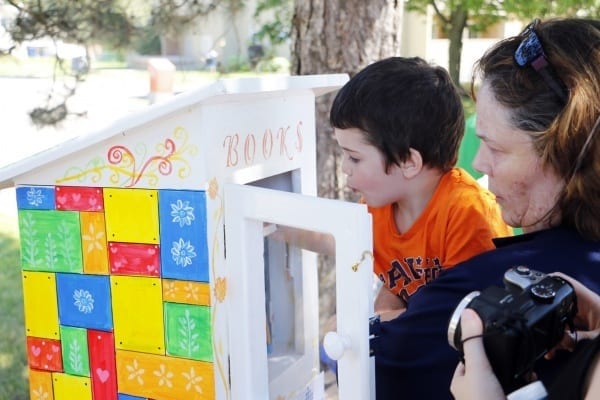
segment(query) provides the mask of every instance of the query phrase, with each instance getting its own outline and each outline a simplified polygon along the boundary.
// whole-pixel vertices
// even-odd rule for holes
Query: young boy
[[[444,270],[479,253],[493,248],[492,237],[512,235],[511,229],[504,223],[493,195],[482,187],[465,171],[456,167],[459,146],[465,130],[463,107],[459,96],[447,72],[442,68],[431,65],[419,58],[390,57],[369,65],[347,82],[336,95],[330,113],[330,120],[343,153],[342,171],[346,174],[348,187],[359,193],[373,218],[374,270],[383,284],[375,300],[375,312],[384,320],[393,319],[403,311],[410,302],[410,297]]]

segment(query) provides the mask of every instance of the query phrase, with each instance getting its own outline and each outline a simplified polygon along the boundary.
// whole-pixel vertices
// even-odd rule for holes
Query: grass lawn
[[[29,399],[29,394],[27,376],[27,364],[25,348],[25,340],[23,310],[23,301],[19,249],[19,243],[14,218],[0,214],[0,342],[0,400],[22,400]]]

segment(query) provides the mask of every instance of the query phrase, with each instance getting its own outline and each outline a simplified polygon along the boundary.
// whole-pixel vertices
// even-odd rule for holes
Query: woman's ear
[[[414,177],[419,174],[423,167],[423,160],[420,152],[410,147],[408,157],[405,161],[401,163],[401,169],[403,174],[406,179],[410,179]]]

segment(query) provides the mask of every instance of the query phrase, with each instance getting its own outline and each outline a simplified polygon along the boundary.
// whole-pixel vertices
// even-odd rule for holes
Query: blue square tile
[[[207,237],[206,226],[207,222],[206,211],[206,192],[199,191],[159,190],[159,199],[160,241],[161,255],[161,275],[165,278],[208,282],[209,278]]]
[[[107,331],[111,331],[113,327],[109,276],[86,275],[63,273],[57,273],[56,276],[60,324],[70,326]]]
[[[20,186],[16,188],[17,206],[20,209],[30,209],[51,210],[55,210],[55,193],[54,186]]]

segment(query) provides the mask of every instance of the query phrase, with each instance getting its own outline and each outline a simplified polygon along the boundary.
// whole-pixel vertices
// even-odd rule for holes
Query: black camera
[[[577,311],[575,292],[571,285],[560,277],[550,276],[523,266],[510,268],[504,275],[505,288],[489,287],[485,290],[472,292],[463,298],[451,316],[448,329],[448,340],[451,346],[460,352],[462,359],[464,355],[462,344],[466,338],[462,338],[460,324],[461,313],[466,308],[470,308],[477,312],[483,323],[483,341],[485,350],[493,370],[506,395],[526,384],[528,376],[537,360],[558,344],[564,335],[566,327],[573,328],[573,319]]]

